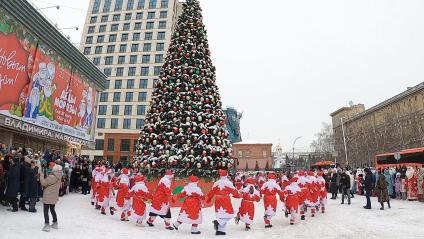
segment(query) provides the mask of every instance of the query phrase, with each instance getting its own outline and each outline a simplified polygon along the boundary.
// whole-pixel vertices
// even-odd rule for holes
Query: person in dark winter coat
[[[337,182],[338,180],[337,181],[338,175],[338,173],[334,172],[331,177],[330,182],[330,192],[332,193],[332,197],[329,199],[335,199],[337,198],[338,188]]]
[[[36,212],[35,206],[38,195],[38,187],[37,179],[36,177],[37,173],[35,170],[35,164],[30,158],[26,157],[25,157],[25,161],[23,166],[24,170],[23,171],[25,175],[24,176],[24,186],[25,198],[28,198],[30,203],[29,204],[29,212]]]
[[[19,159],[18,157],[14,157],[9,159],[10,167],[6,174],[7,182],[8,182],[5,195],[8,201],[11,205],[12,206],[12,210],[10,211],[14,212],[18,211],[18,203],[17,205],[18,200],[17,198],[20,188],[20,168]]]
[[[81,177],[81,169],[79,164],[77,164],[75,168],[72,170],[70,180],[70,190],[68,191],[72,192],[74,191],[77,192],[78,190],[79,185],[80,187]]]
[[[367,168],[363,171],[365,171],[365,175],[364,184],[365,193],[367,201],[367,202],[366,206],[363,207],[366,209],[371,209],[371,202],[370,198],[372,193],[373,187],[373,177],[370,169],[368,168]]]
[[[88,169],[88,165],[83,165],[82,171],[81,173],[82,177],[81,175],[82,194],[86,195],[89,191],[90,190],[89,185],[90,178],[90,174]]]
[[[385,175],[380,171],[379,170],[378,180],[376,184],[375,189],[378,198],[378,202],[380,202],[381,206],[380,210],[384,210],[384,202],[386,202],[388,203],[388,207],[391,208],[390,205],[388,190],[388,184],[386,180]]]
[[[347,173],[346,175],[346,171],[343,171],[343,172],[340,177],[340,186],[342,190],[342,200],[341,204],[344,204],[344,199],[346,195],[348,201],[348,205],[350,205],[351,201],[350,196],[350,187],[351,189],[350,177]]]
[[[3,161],[0,161],[0,202],[2,205],[6,205],[6,199],[4,193],[6,186],[5,172],[4,169],[3,165]]]

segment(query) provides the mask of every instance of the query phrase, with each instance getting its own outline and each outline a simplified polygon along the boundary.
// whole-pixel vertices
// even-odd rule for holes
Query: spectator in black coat
[[[366,206],[363,207],[366,209],[371,209],[371,202],[370,198],[372,193],[373,185],[372,173],[371,172],[369,168],[367,168],[363,171],[365,171],[365,175],[364,184],[365,193],[367,201],[367,202]]]
[[[80,185],[81,179],[81,169],[79,164],[77,164],[75,168],[72,170],[70,180],[70,192],[77,191]]]
[[[344,170],[341,175],[340,181],[340,185],[342,192],[342,200],[341,204],[344,204],[344,199],[346,195],[348,201],[348,205],[350,205],[351,201],[350,196],[350,190],[351,186],[350,181],[350,177],[346,172],[346,170]]]
[[[17,157],[12,157],[14,158],[9,158],[10,167],[6,174],[7,182],[8,182],[6,190],[6,194],[5,194],[9,203],[10,203],[12,207],[11,211],[14,212],[18,211],[18,203],[17,205],[18,200],[17,198],[20,188],[20,169],[19,158]]]
[[[24,176],[24,188],[25,196],[29,201],[29,207],[28,211],[31,212],[36,212],[35,206],[38,195],[38,190],[37,179],[36,177],[37,173],[35,170],[35,163],[29,157],[25,157],[25,161],[23,166],[24,170],[23,171],[25,175]]]
[[[82,168],[81,187],[82,185],[82,194],[87,195],[85,194],[89,193],[90,187],[89,189],[90,174],[88,169],[88,165],[84,164]]]
[[[333,173],[330,180],[330,192],[332,193],[332,197],[329,199],[335,199],[337,198],[338,188],[338,183],[337,185],[338,177],[339,177],[337,172],[333,172]]]

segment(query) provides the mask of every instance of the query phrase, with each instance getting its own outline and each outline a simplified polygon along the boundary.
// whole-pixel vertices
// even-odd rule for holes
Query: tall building
[[[90,0],[89,10],[87,15],[81,42],[80,50],[88,57],[108,76],[106,90],[100,94],[97,112],[97,132],[95,136],[95,145],[94,150],[85,150],[81,153],[92,158],[105,158],[110,161],[116,162],[133,158],[135,145],[144,124],[144,118],[150,102],[153,87],[159,75],[169,44],[173,28],[177,19],[178,11],[181,7],[177,0]]]
[[[240,126],[240,121],[242,117],[242,114],[238,112],[235,108],[231,107],[227,107],[227,108],[223,110],[226,115],[226,126],[229,133],[229,137],[232,143],[242,142]]]

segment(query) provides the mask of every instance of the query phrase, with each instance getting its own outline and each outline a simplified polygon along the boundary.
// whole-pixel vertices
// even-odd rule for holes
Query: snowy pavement
[[[265,229],[262,217],[263,213],[263,203],[257,203],[255,222],[250,232],[246,232],[242,223],[235,225],[234,221],[230,221],[226,238],[250,238],[259,239],[288,238],[333,238],[344,239],[353,238],[358,239],[365,238],[369,239],[376,238],[392,239],[424,238],[424,203],[393,200],[391,202],[392,208],[380,211],[376,199],[372,198],[373,210],[366,210],[362,208],[365,202],[365,198],[357,195],[352,201],[351,205],[340,205],[340,200],[330,200],[325,214],[320,213],[314,218],[307,216],[306,221],[297,221],[295,225],[291,226],[280,209],[277,216],[272,220],[273,228]],[[33,214],[21,211],[14,213],[8,212],[5,207],[0,206],[0,239],[18,239],[22,238],[29,239],[61,239],[70,238],[74,239],[141,238],[216,238],[211,222],[214,216],[212,207],[203,210],[203,223],[200,227],[202,235],[190,235],[190,225],[183,224],[178,231],[168,231],[163,229],[163,223],[158,217],[153,228],[145,227],[136,227],[134,222],[121,222],[118,216],[102,215],[90,205],[90,197],[77,194],[71,194],[61,198],[56,207],[59,225],[59,230],[53,230],[47,233],[40,230],[43,225],[42,204],[37,204],[38,213]],[[179,209],[175,207],[172,212],[175,219]],[[235,207],[239,207],[239,200],[235,200]]]

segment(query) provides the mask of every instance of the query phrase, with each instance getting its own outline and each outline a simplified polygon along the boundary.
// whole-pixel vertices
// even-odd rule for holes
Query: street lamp
[[[293,142],[293,144],[292,151],[293,149],[292,153],[293,151],[292,158],[294,164],[294,154],[295,148],[294,148],[296,141],[300,139],[302,136],[297,137]]]
[[[53,5],[55,6],[51,6],[40,8],[38,9],[40,10],[50,9],[53,8],[60,9],[60,6],[58,5]]]
[[[77,31],[80,29],[77,27],[66,27],[64,28],[59,28],[59,30],[64,30],[75,29]]]
[[[343,117],[340,118],[341,124],[342,132],[344,144],[346,165],[347,167],[349,163],[348,162],[347,147],[345,133],[343,121]]]

